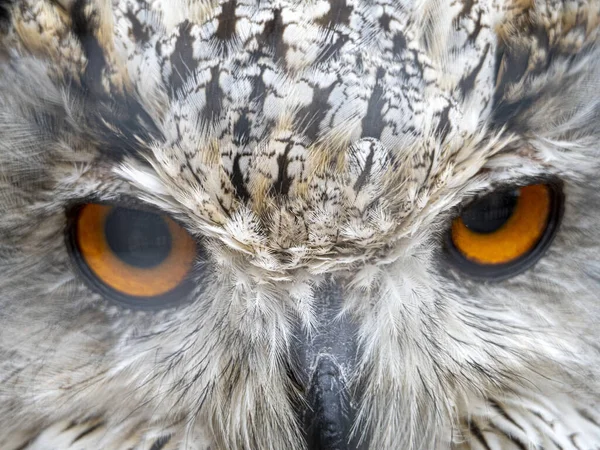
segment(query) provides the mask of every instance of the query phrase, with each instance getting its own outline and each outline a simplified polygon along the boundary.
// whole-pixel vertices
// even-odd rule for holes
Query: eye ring
[[[107,299],[123,306],[139,309],[158,309],[170,307],[180,303],[188,297],[193,285],[190,279],[199,251],[196,241],[180,226],[167,216],[135,209],[122,208],[105,204],[89,203],[71,209],[68,213],[68,223],[66,237],[68,252],[74,265],[86,284]],[[123,248],[123,242],[119,243],[119,233],[107,238],[107,225],[118,212],[123,212],[139,219],[154,219],[155,225],[161,221],[164,225],[160,230],[169,236],[168,251],[150,253],[150,262],[146,253],[146,261],[132,259],[136,256],[130,247]],[[121,248],[115,250],[115,243],[121,244]],[[123,230],[123,222],[120,227],[115,230]]]
[[[561,182],[550,182],[546,184],[520,186],[516,187],[521,193],[526,189],[531,189],[530,194],[535,189],[544,188],[547,193],[547,215],[542,224],[543,228],[535,238],[512,235],[522,242],[512,243],[521,250],[512,254],[513,258],[506,257],[512,253],[505,251],[504,259],[497,255],[487,260],[478,260],[476,253],[465,252],[465,248],[460,248],[460,243],[456,239],[456,233],[457,227],[463,227],[462,220],[463,215],[472,205],[485,200],[488,196],[482,198],[464,208],[460,215],[453,220],[452,225],[446,234],[445,248],[448,262],[463,273],[474,279],[494,281],[501,281],[519,274],[535,265],[548,249],[553,241],[560,224],[564,209],[564,196]],[[503,239],[510,238],[510,233],[507,229],[500,226],[496,236],[495,246]],[[523,225],[523,217],[516,217],[514,221],[518,225],[510,224],[518,231]],[[490,241],[479,240],[486,245]],[[499,192],[501,193],[510,191],[507,189]],[[479,233],[468,232],[475,235]],[[488,249],[493,251],[493,246]]]

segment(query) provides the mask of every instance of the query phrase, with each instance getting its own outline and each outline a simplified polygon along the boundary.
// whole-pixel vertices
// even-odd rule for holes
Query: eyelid
[[[124,208],[166,216],[180,226],[189,231],[188,227],[180,217],[174,216],[170,213],[153,204],[146,202],[134,196],[125,194],[120,194],[116,196],[109,198],[97,196],[89,196],[71,200],[66,204],[65,209],[67,213],[67,217],[70,219],[75,216],[78,210],[87,204],[96,204],[109,206],[117,208]]]
[[[79,207],[89,204],[97,204],[131,209],[145,211],[157,214],[168,214],[156,206],[146,202],[132,195],[125,194],[121,193],[114,196],[108,197],[97,195],[86,196],[71,200],[67,205],[67,210],[74,210]]]
[[[550,186],[552,188],[562,191],[563,182],[557,176],[526,176],[518,178],[491,184],[485,189],[476,192],[470,195],[467,195],[451,210],[450,221],[457,217],[472,204],[480,200],[493,193],[499,193],[513,190],[530,185],[543,184]]]

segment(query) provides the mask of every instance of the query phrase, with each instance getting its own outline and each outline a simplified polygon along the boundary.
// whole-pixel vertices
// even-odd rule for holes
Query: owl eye
[[[538,261],[550,244],[556,232],[561,218],[563,205],[563,196],[559,186],[548,184],[535,184],[492,193],[474,202],[464,209],[459,216],[453,220],[447,245],[451,262],[465,273],[478,278],[503,279],[512,276],[528,268]]]
[[[194,239],[181,227],[168,217],[145,211],[99,204],[86,204],[75,211],[68,233],[68,239],[71,256],[88,284],[106,297],[128,306],[151,307],[160,307],[171,304],[184,297],[190,286],[188,277],[197,255],[197,248]]]

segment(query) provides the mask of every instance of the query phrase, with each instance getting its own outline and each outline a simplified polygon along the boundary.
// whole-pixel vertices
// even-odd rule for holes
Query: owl
[[[0,0],[0,450],[593,450],[600,444],[600,0]]]

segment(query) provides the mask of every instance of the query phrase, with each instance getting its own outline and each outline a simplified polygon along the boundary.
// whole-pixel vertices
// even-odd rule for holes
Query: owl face
[[[0,5],[0,395],[0,447],[10,449],[430,449],[595,448],[600,441],[598,295],[600,289],[598,172],[600,48],[598,44],[599,2],[552,2],[242,1],[24,1]]]

